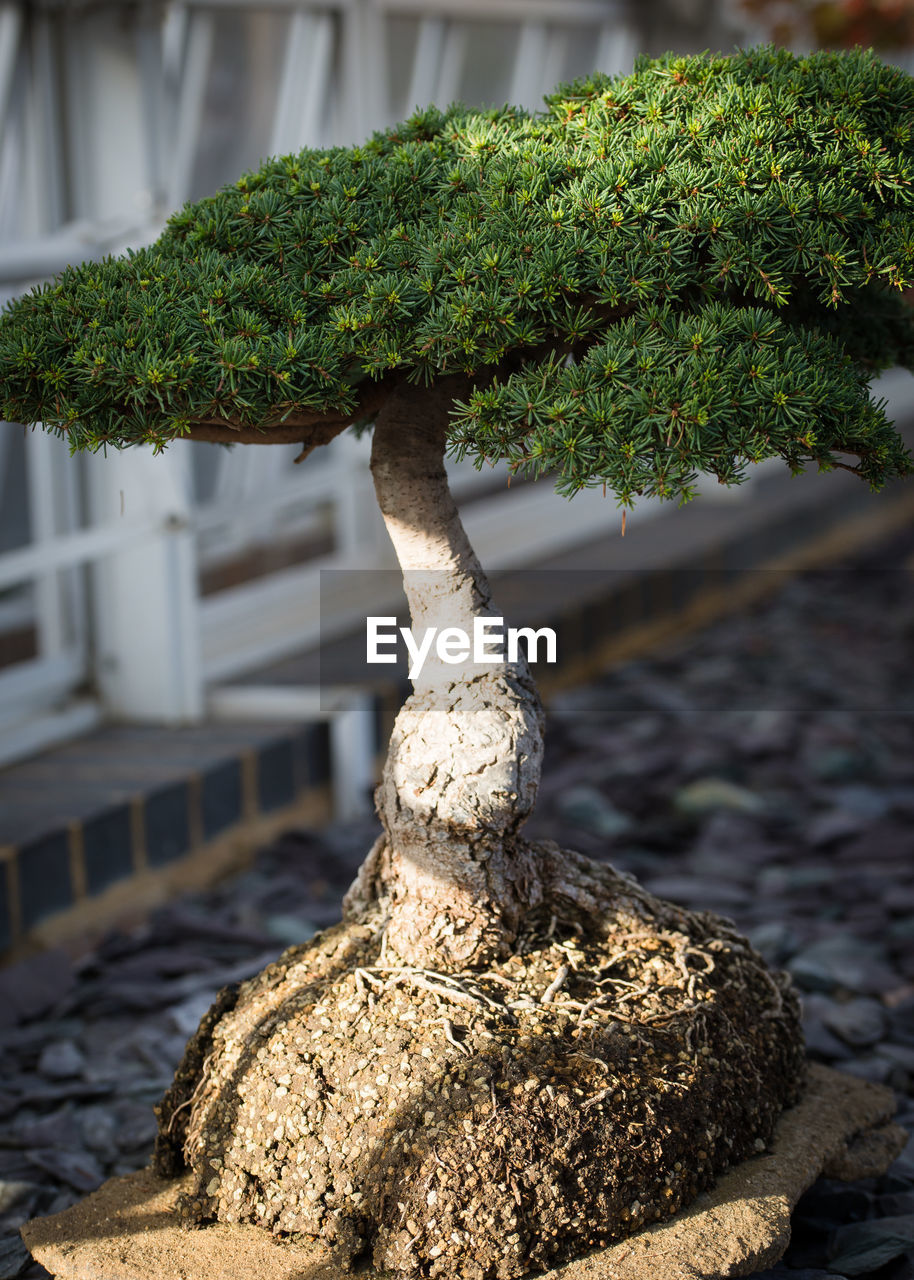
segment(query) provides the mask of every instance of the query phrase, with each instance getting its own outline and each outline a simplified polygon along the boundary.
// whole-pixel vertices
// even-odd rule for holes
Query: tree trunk
[[[396,720],[376,802],[384,830],[346,898],[347,917],[380,907],[386,914],[387,949],[410,965],[443,970],[483,964],[510,951],[525,912],[542,900],[539,860],[517,834],[535,804],[542,759],[544,712],[525,660],[495,665],[448,665],[429,656]],[[420,640],[426,628],[458,627],[472,637],[474,618],[498,616],[486,577],[467,538],[447,482],[444,457],[448,409],[460,389],[453,379],[429,389],[405,386],[390,397],[375,421],[371,466],[378,500],[402,569],[414,635]]]

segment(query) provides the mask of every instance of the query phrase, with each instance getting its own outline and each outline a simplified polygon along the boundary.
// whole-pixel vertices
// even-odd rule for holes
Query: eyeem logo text
[[[546,663],[556,663],[556,635],[552,628],[505,628],[503,617],[478,617],[474,619],[472,637],[462,627],[426,628],[419,642],[409,627],[396,627],[397,619],[392,616],[367,616],[367,663],[396,663],[398,635],[402,637],[411,661],[409,673],[410,680],[417,680],[432,649],[440,662],[454,665],[471,661],[474,665],[489,666],[517,662],[520,655],[519,645],[522,640],[527,644],[527,660],[532,663],[538,662],[540,641],[545,641]]]

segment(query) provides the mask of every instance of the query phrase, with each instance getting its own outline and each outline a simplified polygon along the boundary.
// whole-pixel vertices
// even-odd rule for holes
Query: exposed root
[[[342,1266],[369,1255],[374,1266],[411,1276],[506,1280],[561,1262],[677,1211],[729,1164],[766,1144],[780,1110],[796,1098],[804,1071],[796,1001],[783,975],[772,975],[727,922],[657,901],[626,877],[551,847],[539,850],[546,873],[541,907],[526,920],[513,956],[457,973],[402,963],[389,949],[382,959],[384,913],[335,929],[296,949],[248,984],[211,1032],[211,1057],[164,1122],[179,1133],[196,1185],[182,1207],[188,1221],[255,1222],[279,1234],[318,1236],[337,1250]],[[599,916],[581,911],[590,900],[602,904]]]

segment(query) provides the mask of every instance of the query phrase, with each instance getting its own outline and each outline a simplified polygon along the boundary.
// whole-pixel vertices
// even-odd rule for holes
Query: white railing
[[[189,0],[163,7],[104,5],[62,7],[0,2],[0,288],[9,294],[69,263],[154,239],[166,211],[232,180],[267,154],[356,141],[431,100],[513,101],[532,108],[555,82],[591,70],[626,71],[638,46],[637,7],[613,0]],[[0,630],[32,621],[34,654],[0,669],[0,764],[108,715],[169,722],[192,721],[220,702],[218,685],[316,639],[321,568],[389,565],[391,555],[371,493],[365,442],[344,436],[297,468],[290,448],[234,449],[175,445],[161,458],[136,449],[107,457],[70,458],[60,442],[34,431],[21,448],[4,448],[7,426],[0,433],[0,490],[27,494],[24,512],[0,506]],[[568,504],[545,486],[528,486],[506,498],[480,498],[467,511],[468,528],[487,564],[523,564],[617,524],[616,508],[592,493]],[[290,538],[313,537],[331,548],[305,562],[201,597],[199,574]],[[492,479],[465,466],[454,469],[455,490],[465,497]],[[346,626],[361,602],[339,598],[321,629]]]

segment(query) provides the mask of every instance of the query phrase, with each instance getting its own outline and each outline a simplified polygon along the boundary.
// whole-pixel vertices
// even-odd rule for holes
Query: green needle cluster
[[[644,58],[627,78],[592,77],[555,90],[543,111],[428,109],[361,146],[283,156],[173,217],[155,245],[120,258],[79,266],[12,304],[0,322],[0,406],[6,417],[65,433],[74,449],[151,442],[160,447],[204,421],[268,430],[296,414],[357,414],[361,384],[390,375],[422,384],[454,372],[472,376],[476,388],[452,414],[451,449],[482,462],[503,459],[527,474],[553,473],[563,493],[599,483],[627,502],[639,493],[688,498],[699,470],[736,483],[748,463],[779,455],[792,467],[848,465],[838,454],[855,454],[854,469],[874,486],[910,469],[910,458],[867,387],[872,373],[895,363],[914,365],[914,320],[901,291],[914,284],[914,79],[863,51],[795,56],[769,47],[722,56]]]

